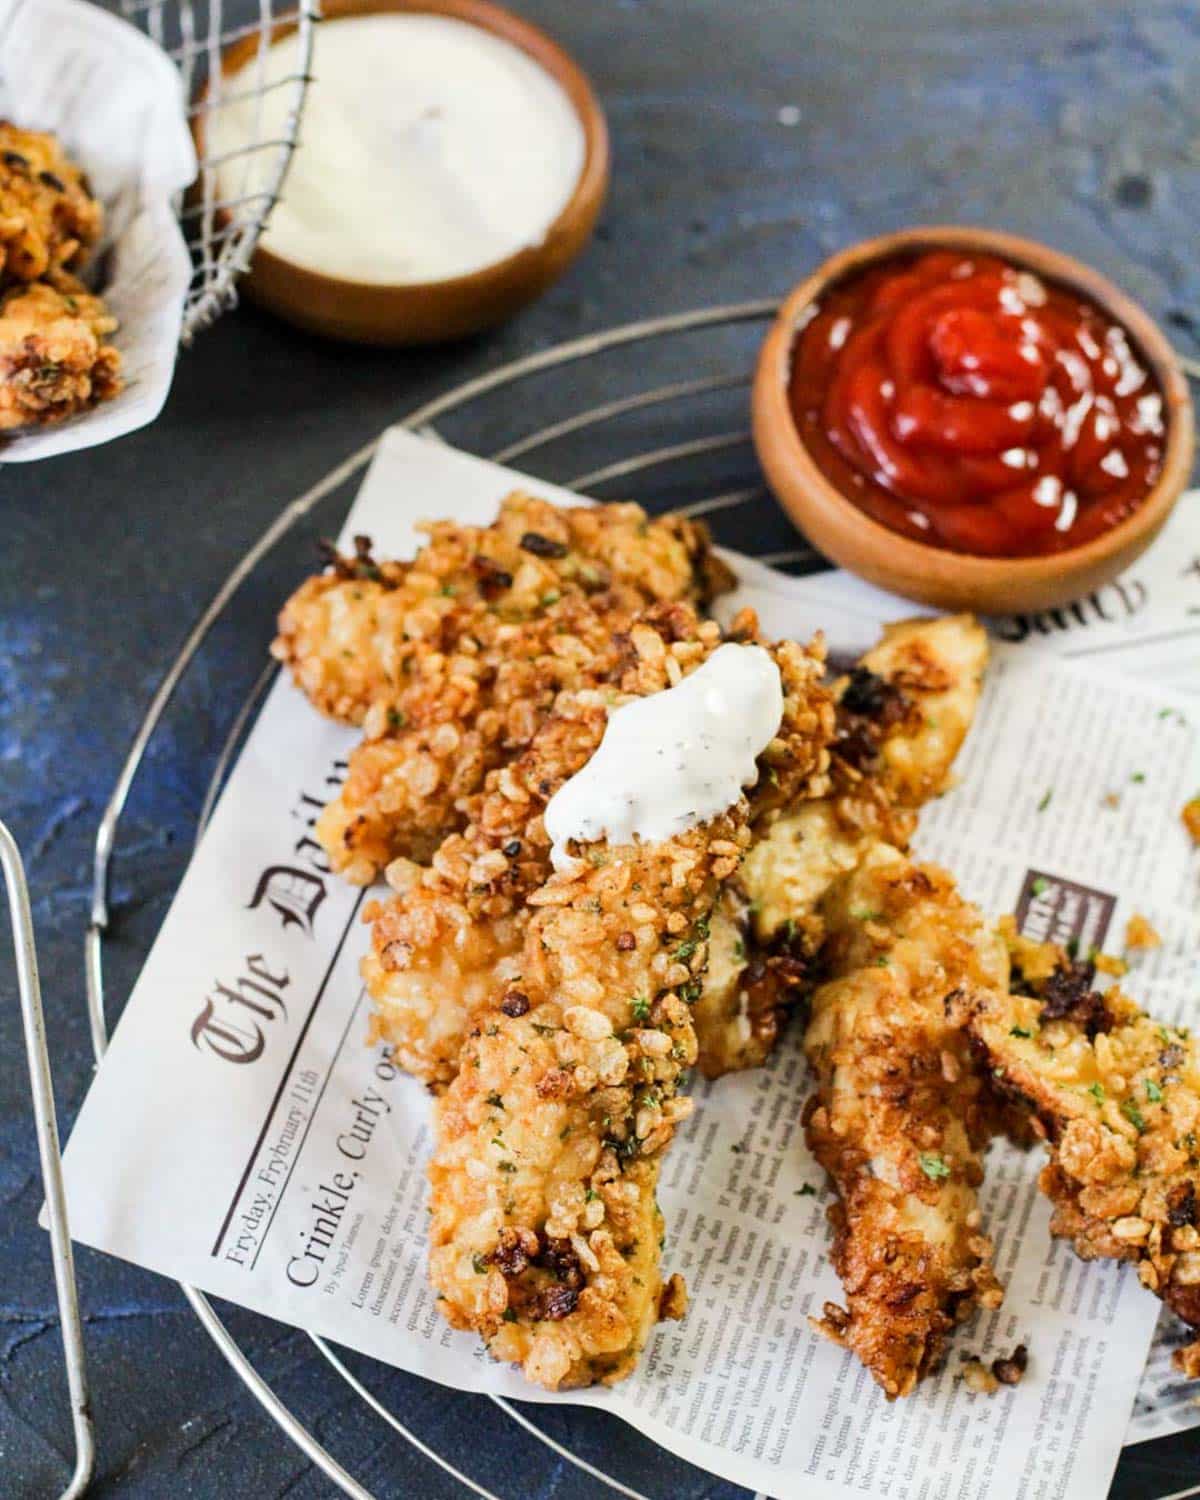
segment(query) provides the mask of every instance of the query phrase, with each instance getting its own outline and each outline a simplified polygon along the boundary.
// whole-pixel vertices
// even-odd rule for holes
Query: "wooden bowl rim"
[[[482,295],[493,283],[505,282],[531,259],[540,259],[558,236],[578,218],[592,216],[605,194],[610,170],[610,142],[606,119],[589,79],[572,57],[543,30],[491,0],[323,0],[320,25],[335,24],[340,19],[377,14],[412,13],[443,16],[481,27],[522,50],[560,85],[576,114],[584,132],[584,160],[571,195],[537,244],[523,247],[472,272],[430,281],[376,282],[335,276],[289,260],[259,243],[253,254],[291,276],[309,279],[331,295],[350,292],[397,300],[430,295]],[[254,34],[237,39],[221,53],[221,73],[224,80],[233,77],[257,53],[258,39]],[[297,19],[282,19],[272,27],[271,46],[297,29]],[[203,159],[203,110],[193,118],[193,132],[198,156]],[[208,84],[198,91],[197,104],[207,101]],[[217,217],[228,221],[229,215],[222,210]]]
[[[912,573],[951,559],[965,587],[1019,574],[1022,581],[1050,580],[1086,571],[1157,530],[1186,487],[1191,472],[1194,444],[1194,422],[1188,381],[1171,343],[1144,309],[1106,277],[1072,255],[1008,232],[964,225],[932,225],[891,232],[856,243],[826,259],[788,295],[777,314],[760,353],[755,395],[764,405],[763,418],[777,428],[773,436],[806,489],[803,503],[787,496],[784,507],[796,506],[798,521],[805,505],[855,522],[864,553],[889,555],[889,571]],[[937,248],[970,249],[996,254],[1048,280],[1083,293],[1126,330],[1150,366],[1163,395],[1167,432],[1160,476],[1136,510],[1117,526],[1074,548],[1047,556],[1004,557],[958,552],[905,537],[867,515],[822,474],[803,441],[787,400],[792,351],[803,313],[831,285],[877,261],[908,252]]]

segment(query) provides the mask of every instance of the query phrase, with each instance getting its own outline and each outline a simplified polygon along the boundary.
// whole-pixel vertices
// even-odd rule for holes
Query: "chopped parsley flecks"
[[[919,1163],[922,1171],[930,1179],[935,1181],[945,1179],[950,1176],[950,1168],[942,1157],[936,1153],[922,1153],[919,1158]]]
[[[1053,788],[1048,788],[1043,794],[1038,803],[1036,809],[1038,813],[1044,812],[1050,804],[1053,794]]]

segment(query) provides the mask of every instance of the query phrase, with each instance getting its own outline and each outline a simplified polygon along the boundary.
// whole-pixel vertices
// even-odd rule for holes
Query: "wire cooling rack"
[[[408,414],[400,423],[601,498],[637,498],[653,512],[670,507],[705,517],[720,541],[793,573],[825,568],[764,491],[745,422],[753,349],[776,304],[760,300],[628,324],[535,353],[465,382]],[[204,1329],[254,1398],[329,1482],[356,1500],[397,1493],[368,1457],[389,1440],[410,1443],[430,1464],[428,1495],[466,1491],[490,1500],[513,1500],[553,1477],[556,1496],[619,1494],[633,1500],[685,1500],[713,1493],[713,1477],[655,1447],[616,1419],[581,1407],[519,1406],[497,1397],[452,1392],[339,1349],[315,1335],[305,1382],[343,1385],[318,1436],[256,1367],[249,1345],[262,1321],[242,1312],[228,1322],[204,1294],[186,1284],[182,1289]],[[104,812],[96,839],[91,917],[85,940],[87,1006],[96,1058],[109,1042],[103,962],[110,919],[108,884],[124,810],[146,754],[171,730],[166,716],[219,712],[227,725],[197,820],[199,838],[276,667],[261,669],[278,602],[311,567],[316,537],[334,532],[378,445],[378,437],[355,452],[286,506],[239,561],[195,624],[149,705]],[[0,823],[0,865],[9,886],[24,1018],[77,1447],[76,1471],[63,1497],[83,1495],[93,1468],[93,1435],[30,919],[18,852]],[[189,670],[215,634],[226,634],[220,670]],[[479,1473],[482,1454],[504,1441],[505,1479]],[[214,681],[232,686],[229,702],[213,704]],[[521,401],[490,400],[520,386]],[[1199,1486],[1168,1498],[1200,1495]],[[514,413],[528,426],[514,432]]]
[[[180,218],[193,260],[193,273],[183,312],[180,341],[185,345],[237,301],[236,279],[245,272],[279,193],[293,153],[310,74],[314,25],[319,16],[319,0],[231,0],[120,0],[120,11],[163,47],[180,70],[188,114],[200,146],[197,181],[180,206]],[[225,107],[248,98],[262,99],[269,90],[286,91],[286,127],[275,137],[260,131],[237,150],[216,156],[203,149],[206,123]],[[298,34],[298,67],[267,85],[266,58],[271,41],[286,27]],[[225,48],[239,43],[246,50],[246,61],[228,80],[220,63]],[[239,22],[239,15],[253,10],[252,18]]]

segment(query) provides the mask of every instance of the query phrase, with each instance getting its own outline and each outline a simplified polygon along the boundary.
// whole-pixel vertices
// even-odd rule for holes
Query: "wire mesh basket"
[[[280,191],[296,145],[301,114],[310,77],[314,25],[319,16],[319,0],[233,0],[120,0],[121,12],[164,48],[179,68],[189,119],[199,140],[204,141],[204,123],[227,106],[263,97],[268,90],[286,91],[286,122],[281,134],[270,136],[261,130],[234,151],[218,156],[200,149],[196,183],[180,207],[182,226],[193,260],[193,272],[184,307],[180,339],[184,346],[237,301],[237,279],[245,272]],[[265,63],[271,43],[283,28],[297,33],[297,65],[293,70],[268,82]],[[227,79],[220,63],[225,48],[237,43],[252,56]],[[230,185],[240,174],[243,184],[231,193]]]

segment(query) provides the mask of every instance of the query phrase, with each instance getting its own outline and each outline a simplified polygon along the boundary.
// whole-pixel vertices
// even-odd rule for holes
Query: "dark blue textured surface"
[[[527,351],[642,314],[782,292],[823,254],[863,235],[918,221],[975,220],[1042,238],[1084,257],[1125,285],[1194,353],[1200,302],[1194,232],[1200,212],[1200,17],[1191,1],[1043,0],[755,0],[649,0],[586,6],[540,0],[520,8],[557,34],[591,73],[608,108],[617,158],[614,190],[595,246],[546,300],[496,336],[441,353],[360,352],[318,343],[247,309],[225,319],[182,359],[168,408],[153,429],[92,453],[0,472],[0,810],[25,848],[33,892],[61,1115],[70,1124],[91,1075],[81,962],[94,828],[136,722],[190,623],[241,552],[283,505],[359,444],[441,387]],[[170,1283],[83,1250],[77,1258],[101,1443],[97,1493],[136,1496],[324,1495],[332,1492],[242,1391]],[[262,570],[214,634],[149,755],[122,826],[112,889],[115,926],[106,971],[114,1008],[123,1001],[182,870],[214,755],[259,665],[274,605],[302,568],[317,521]],[[48,1495],[63,1482],[69,1432],[47,1247],[34,1222],[39,1190],[6,932],[0,936],[0,1491]],[[281,1394],[378,1494],[436,1496],[461,1492],[365,1411],[299,1333],[233,1312],[232,1325]],[[458,1398],[359,1360],[355,1367],[421,1436],[504,1496],[575,1497],[599,1494],[599,1486],[555,1461],[478,1398]],[[734,1490],[670,1462],[603,1418],[562,1410],[546,1421],[558,1435],[651,1494],[733,1496]],[[540,413],[629,389],[631,365],[563,372],[540,390],[503,395],[460,434],[482,450],[536,424]],[[1114,1494],[1163,1495],[1197,1480],[1200,1439],[1186,1438],[1136,1448],[1123,1460]],[[678,354],[648,349],[636,362],[637,385],[680,369]],[[787,523],[773,517],[759,536],[725,535],[754,552],[789,546]],[[799,108],[799,124],[779,123],[783,106]]]

